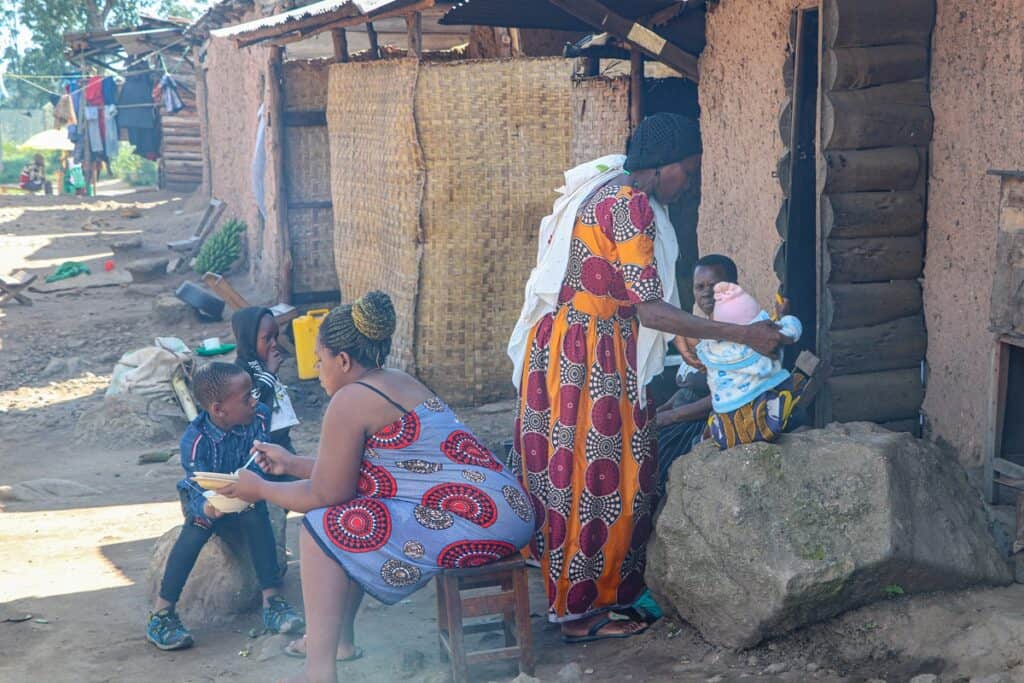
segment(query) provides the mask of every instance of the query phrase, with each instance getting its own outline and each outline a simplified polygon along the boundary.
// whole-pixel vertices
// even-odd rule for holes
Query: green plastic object
[[[195,349],[195,353],[200,356],[213,356],[225,354],[235,350],[236,346],[235,344],[221,344],[220,347],[213,349],[207,349],[204,347],[199,347]]]
[[[91,271],[84,263],[72,261],[68,261],[63,263],[50,275],[44,280],[48,283],[51,283],[70,278],[83,274],[90,275]]]

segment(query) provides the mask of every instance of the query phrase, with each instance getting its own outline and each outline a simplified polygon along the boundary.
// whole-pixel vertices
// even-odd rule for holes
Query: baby
[[[783,368],[780,360],[759,354],[747,346],[731,342],[704,340],[697,345],[697,355],[706,368],[714,411],[708,421],[711,436],[722,449],[758,441],[774,441],[785,429],[794,408],[801,399],[808,377],[800,371],[792,374]],[[742,325],[772,319],[753,298],[736,284],[721,282],[714,287],[714,320]],[[802,325],[796,317],[787,314],[777,321],[784,335],[797,341],[802,333]]]

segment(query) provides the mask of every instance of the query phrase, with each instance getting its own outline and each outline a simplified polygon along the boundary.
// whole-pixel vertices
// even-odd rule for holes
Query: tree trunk
[[[825,51],[822,69],[824,76],[824,85],[829,90],[859,89],[885,84],[924,78],[928,76],[928,57],[926,45],[889,45],[869,48],[842,48]]]
[[[923,229],[925,214],[922,196],[915,192],[862,192],[823,195],[821,217],[823,234],[827,237],[838,238],[849,238],[915,235]]]
[[[922,81],[909,81],[859,90],[829,92],[822,99],[821,120],[823,149],[855,149],[910,145],[927,145],[932,136],[933,118],[926,84]]]
[[[822,155],[824,168],[820,169],[819,182],[823,184],[823,192],[829,194],[851,192],[886,191],[907,191],[915,188],[922,165],[918,151],[912,147],[884,147],[880,149],[828,151]]]
[[[827,289],[831,320],[830,329],[834,331],[878,325],[897,319],[919,314],[923,308],[921,285],[913,280],[878,283],[850,284],[832,284]]]
[[[831,361],[833,372],[838,375],[855,374],[902,368],[917,367],[924,358],[927,344],[927,339],[923,317],[916,315],[873,326],[833,331],[831,335]]]
[[[922,270],[923,254],[923,240],[920,235],[911,237],[872,238],[844,240],[828,239],[830,267],[828,282],[838,283],[886,282],[892,280],[912,280],[920,276]]]
[[[935,18],[935,0],[826,0],[823,7],[824,42],[827,47],[858,47],[902,43],[927,44]]]
[[[882,423],[914,419],[918,416],[924,392],[919,367],[899,370],[832,377],[827,383],[832,400],[832,417],[837,422],[869,421]]]

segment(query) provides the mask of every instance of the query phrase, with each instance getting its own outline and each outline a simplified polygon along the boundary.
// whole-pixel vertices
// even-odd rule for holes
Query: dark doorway
[[[819,302],[818,270],[816,149],[817,145],[817,107],[819,74],[818,9],[797,10],[793,90],[791,140],[787,141],[791,154],[791,180],[785,236],[785,266],[782,274],[782,294],[790,300],[790,313],[799,318],[803,326],[803,334],[799,342],[786,350],[785,363],[790,369],[801,350],[816,351]]]
[[[676,277],[681,309],[690,312],[694,303],[692,293],[692,273],[695,262],[699,258],[697,232],[700,198],[698,178],[697,192],[684,197],[669,207],[670,216],[674,225],[679,247],[679,257],[676,264]],[[700,112],[697,85],[691,81],[680,78],[646,78],[644,86],[644,116],[665,112],[679,114],[690,118],[699,119]]]

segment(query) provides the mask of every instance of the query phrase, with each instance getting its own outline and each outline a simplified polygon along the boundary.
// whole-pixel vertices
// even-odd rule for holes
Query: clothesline
[[[139,108],[145,107],[154,108],[159,106],[155,103],[149,104],[148,102],[143,104],[136,104],[116,105],[118,109]],[[59,96],[63,94],[49,90],[27,80],[25,82],[51,95]],[[16,78],[20,78],[20,76],[7,74]],[[72,92],[78,92],[83,89],[80,89]]]

